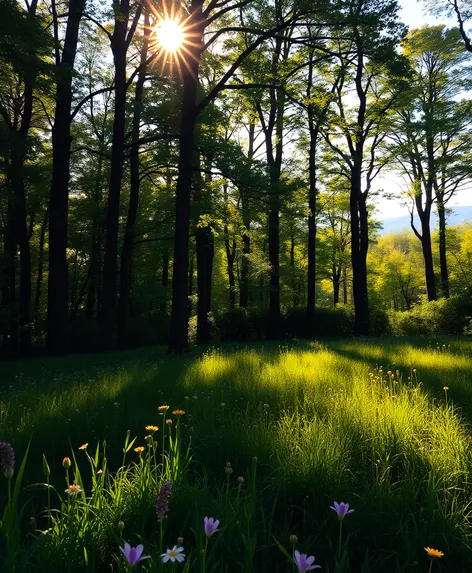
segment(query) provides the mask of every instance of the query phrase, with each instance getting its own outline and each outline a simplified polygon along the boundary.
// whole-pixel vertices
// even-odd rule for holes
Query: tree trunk
[[[163,290],[163,299],[160,305],[160,312],[167,312],[167,297],[169,277],[169,265],[170,261],[169,254],[169,250],[167,246],[164,248],[162,268],[161,283]]]
[[[54,124],[52,132],[53,161],[49,208],[49,236],[48,322],[47,344],[50,354],[64,353],[68,347],[68,283],[67,250],[68,202],[71,142],[70,122],[72,99],[72,78],[77,46],[80,22],[85,8],[85,0],[70,0],[69,4],[67,25],[61,62],[59,66],[56,94],[56,106]]]
[[[336,269],[336,265],[332,264],[332,271],[333,293],[333,303],[335,307],[338,303],[339,305],[340,283],[340,269]]]
[[[181,111],[181,122],[179,140],[179,156],[176,195],[172,291],[172,304],[169,349],[169,353],[182,353],[188,349],[188,311],[189,307],[188,296],[189,248],[190,209],[193,157],[196,119],[196,101],[200,60],[203,34],[206,23],[202,14],[203,0],[192,0],[190,11],[191,15],[187,21],[187,25],[192,31],[192,44],[188,46],[183,55],[186,61],[181,66],[183,78],[183,93]]]
[[[361,172],[361,162],[359,161],[360,153],[354,163],[351,175],[350,209],[351,223],[351,259],[353,275],[353,297],[355,313],[355,318],[354,331],[356,335],[369,335],[369,321],[367,279],[368,222],[368,218],[364,194],[362,193],[361,186],[362,177]]]
[[[140,176],[139,175],[139,147],[138,142],[139,138],[144,86],[146,71],[145,63],[147,58],[150,31],[149,20],[149,9],[145,9],[144,20],[144,38],[140,58],[140,69],[136,83],[132,132],[132,144],[130,156],[130,194],[123,246],[121,255],[120,282],[120,294],[118,306],[118,326],[117,339],[119,348],[125,348],[127,344],[127,322],[131,297],[132,272],[133,238],[138,209]]]
[[[43,223],[41,227],[39,245],[37,278],[36,282],[35,295],[34,310],[33,312],[35,328],[37,331],[39,320],[39,312],[41,300],[41,295],[43,279],[44,255],[44,247],[45,241],[46,229],[48,225],[48,213],[46,213]]]
[[[424,264],[425,272],[425,278],[428,301],[437,300],[436,281],[434,271],[431,237],[430,223],[429,216],[421,219],[422,227],[422,238],[421,240]]]
[[[447,259],[446,240],[446,216],[444,202],[438,198],[438,208],[437,206],[439,223],[439,247],[440,263],[441,283],[442,293],[445,298],[449,298],[449,283]]]
[[[345,264],[343,267],[342,275],[343,273],[343,302],[346,306],[348,303],[348,292],[347,273],[347,269]]]
[[[224,240],[227,262],[227,266],[229,286],[229,309],[235,309],[236,300],[235,277],[234,266],[236,251],[236,241],[233,236],[232,246],[230,243],[229,228],[227,223],[225,220],[224,227]],[[225,184],[223,188],[225,204],[228,205],[228,195],[227,184]],[[229,218],[228,212],[225,217]]]
[[[211,291],[214,251],[214,240],[212,230],[210,226],[206,226],[201,229],[197,229],[196,240],[197,272],[197,290],[198,294],[197,301],[197,344],[208,344],[211,340],[211,336],[209,318],[209,314],[211,310]]]
[[[113,54],[115,74],[115,90],[114,113],[110,174],[106,220],[106,233],[103,269],[100,335],[103,348],[108,349],[114,348],[115,340],[116,302],[117,294],[117,264],[120,200],[124,158],[125,120],[126,94],[127,90],[126,79],[126,63],[127,43],[126,39],[129,17],[129,0],[121,0],[119,10],[115,15],[114,31],[111,40],[111,47]]]
[[[15,306],[16,298],[16,270],[17,248],[17,237],[15,229],[15,224],[16,212],[13,191],[10,185],[6,185],[9,193],[6,216],[6,225],[4,235],[2,266],[2,305],[7,318],[6,318],[2,335],[2,343],[7,353],[17,351],[18,345],[17,334],[18,336],[18,327],[17,314]]]
[[[242,236],[242,240],[243,244],[241,262],[240,296],[239,307],[247,308],[249,301],[249,265],[250,243],[250,229],[251,223],[249,199],[246,191],[241,192],[241,199],[242,217],[244,228]],[[254,121],[250,120],[249,127],[249,136],[248,159],[252,161],[254,156],[255,126]]]

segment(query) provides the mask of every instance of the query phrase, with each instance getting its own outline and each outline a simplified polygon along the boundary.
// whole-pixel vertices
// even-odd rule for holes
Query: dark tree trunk
[[[126,57],[128,44],[127,35],[130,7],[130,0],[121,0],[119,10],[115,15],[114,31],[111,40],[111,46],[114,62],[115,76],[114,81],[115,85],[114,118],[113,125],[110,176],[106,217],[106,235],[103,268],[102,295],[100,326],[101,345],[106,349],[112,349],[115,344],[115,332],[117,289],[117,265],[119,221],[121,188],[124,164],[125,114],[127,85],[126,76]]]
[[[292,230],[291,238],[290,255],[291,282],[292,300],[293,307],[298,307],[299,303],[299,293],[297,285],[295,267],[295,238]]]
[[[438,209],[439,232],[439,247],[440,263],[441,283],[442,293],[445,298],[449,298],[449,281],[447,260],[446,239],[446,216],[444,203],[438,196],[438,204],[437,211]]]
[[[167,312],[167,297],[168,293],[169,273],[169,267],[170,259],[168,246],[164,247],[162,268],[161,283],[163,291],[163,299],[160,305],[160,312]]]
[[[347,270],[345,265],[344,264],[342,273],[343,275],[343,302],[346,306],[348,303],[348,289],[347,274]]]
[[[240,307],[247,308],[249,301],[249,265],[250,243],[250,231],[251,221],[249,199],[246,191],[241,192],[241,199],[242,217],[244,228],[242,238],[243,246],[242,250],[241,265],[240,292]],[[255,124],[252,120],[249,125],[249,136],[248,159],[253,161],[254,153],[255,129]]]
[[[235,278],[234,265],[236,253],[236,241],[234,237],[232,243],[230,241],[229,229],[226,220],[224,226],[224,238],[227,266],[229,286],[229,308],[234,310],[236,303],[236,297]],[[227,185],[225,184],[223,189],[224,195],[225,205],[228,205],[228,198]]]
[[[39,316],[40,310],[41,297],[43,278],[44,270],[43,272],[44,262],[44,247],[45,241],[46,229],[48,225],[48,213],[46,213],[43,223],[41,227],[39,245],[37,278],[36,282],[35,295],[34,309],[33,313],[34,319],[35,329],[38,329]]]
[[[118,306],[118,324],[117,339],[119,348],[125,348],[127,344],[127,322],[131,299],[133,240],[134,230],[138,211],[140,178],[139,169],[139,148],[138,144],[142,111],[144,85],[146,74],[146,69],[145,65],[147,56],[150,31],[149,20],[149,10],[146,8],[144,20],[144,38],[140,58],[140,68],[136,84],[132,130],[132,144],[130,158],[130,194],[123,246],[121,255],[120,282],[120,294]]]
[[[431,237],[430,222],[429,216],[421,218],[422,234],[421,241],[425,272],[426,292],[427,290],[428,301],[437,300],[436,279],[435,279]]]
[[[68,347],[68,284],[67,251],[68,202],[71,142],[70,122],[72,99],[72,78],[77,46],[80,22],[85,8],[85,0],[71,0],[69,4],[67,25],[61,62],[57,71],[56,107],[54,125],[52,132],[53,158],[52,177],[49,207],[49,236],[48,324],[47,344],[50,354],[59,354],[65,352]]]
[[[362,179],[361,170],[361,163],[358,158],[362,156],[359,154],[354,163],[351,175],[350,211],[351,221],[351,259],[353,275],[353,296],[355,315],[354,331],[356,335],[369,335],[369,317],[367,283],[367,262],[368,240],[368,217],[366,205],[366,196],[362,193],[361,184]]]
[[[194,256],[193,251],[190,257],[188,277],[188,302],[187,300],[188,315],[191,316],[193,311],[193,291],[194,269]]]
[[[198,79],[203,33],[206,23],[202,14],[203,0],[192,0],[190,11],[191,15],[187,22],[187,26],[192,30],[192,44],[187,47],[189,54],[184,52],[185,63],[181,64],[183,79],[183,93],[181,111],[181,122],[179,140],[179,151],[178,176],[176,190],[176,199],[172,289],[172,304],[169,349],[169,353],[182,353],[188,349],[188,311],[189,307],[188,296],[189,248],[190,208],[195,128],[197,117],[196,102]]]
[[[340,268],[338,269],[334,263],[332,266],[332,271],[333,293],[333,303],[335,307],[338,303],[339,305],[340,285]]]

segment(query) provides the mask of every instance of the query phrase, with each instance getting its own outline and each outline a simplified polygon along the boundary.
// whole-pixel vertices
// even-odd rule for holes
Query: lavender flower
[[[218,527],[220,523],[220,521],[219,520],[215,520],[211,517],[212,518],[205,517],[204,520],[204,526],[205,534],[209,539],[215,532],[219,531]]]
[[[143,550],[144,549],[142,544],[138,545],[136,548],[132,547],[127,543],[125,541],[124,547],[119,548],[123,554],[127,562],[128,568],[132,568],[139,562],[150,558],[150,556],[142,556]]]
[[[167,517],[169,500],[173,484],[172,482],[165,482],[161,487],[157,497],[156,508],[156,512],[158,519],[163,519]]]
[[[4,474],[7,479],[11,479],[13,477],[15,462],[15,454],[13,449],[11,445],[7,442],[0,442],[0,471],[4,473]]]
[[[298,569],[299,573],[304,573],[304,572],[316,569],[321,569],[321,565],[313,565],[315,558],[314,556],[307,556],[307,554],[300,554],[298,550],[295,550],[294,555],[294,562]]]
[[[343,503],[345,502],[338,503],[334,500],[334,507],[330,506],[331,509],[336,512],[340,521],[343,521],[344,517],[354,512],[354,510],[353,509],[349,509],[349,503]]]

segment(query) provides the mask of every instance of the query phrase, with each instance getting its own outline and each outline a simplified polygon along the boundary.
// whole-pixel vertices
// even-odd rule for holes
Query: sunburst
[[[158,57],[161,62],[161,73],[167,64],[170,74],[177,67],[178,75],[182,77],[182,65],[191,72],[190,59],[197,59],[196,54],[199,55],[201,48],[201,39],[196,29],[192,16],[188,14],[184,18],[181,12],[176,12],[173,5],[169,11],[164,2],[160,12],[153,10],[156,19],[152,29],[152,34],[154,38],[154,48]]]

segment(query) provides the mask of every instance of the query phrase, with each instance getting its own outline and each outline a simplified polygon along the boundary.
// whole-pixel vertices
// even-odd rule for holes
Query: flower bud
[[[71,466],[71,461],[69,457],[65,457],[63,460],[62,464],[65,469],[69,469]]]
[[[298,541],[298,537],[296,535],[292,534],[292,536],[291,534],[289,538],[290,544],[291,542],[294,546]]]
[[[43,453],[43,458],[42,462],[43,472],[46,478],[49,478],[51,471],[50,473],[50,468],[48,464],[47,460],[44,454]]]
[[[238,484],[244,484],[244,482],[245,480],[243,476],[239,476],[237,479]]]
[[[124,529],[125,525],[123,521],[119,521],[118,524],[118,529],[122,531]]]
[[[177,543],[178,545],[182,545],[184,540],[184,538],[182,537],[178,537],[177,539]]]

